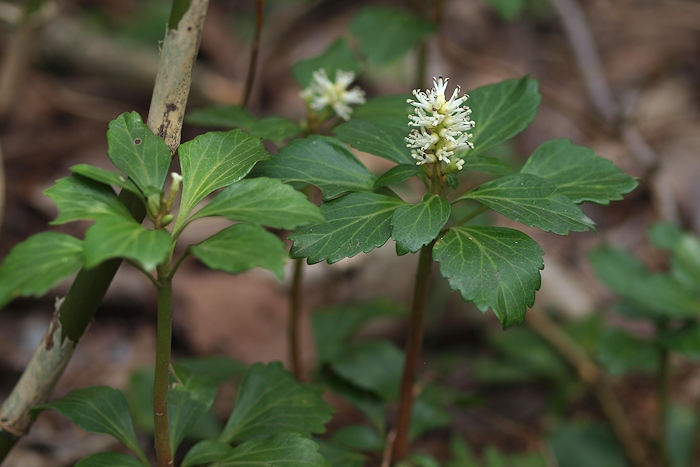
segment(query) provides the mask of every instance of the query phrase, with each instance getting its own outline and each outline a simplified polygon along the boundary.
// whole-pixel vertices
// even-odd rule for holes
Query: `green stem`
[[[245,85],[243,102],[242,106],[246,107],[249,101],[250,96],[255,77],[259,52],[260,41],[261,33],[264,22],[264,0],[256,0],[256,27],[251,49],[251,53]]]
[[[167,263],[158,267],[158,278],[159,284],[158,297],[157,333],[155,370],[153,394],[154,420],[155,444],[157,463],[158,467],[169,467],[173,464],[170,440],[168,414],[168,397],[172,332],[172,281]]]
[[[694,416],[695,414],[695,426],[694,430],[692,434],[691,453],[691,465],[700,465],[700,398],[696,402]]]
[[[403,459],[407,450],[413,400],[414,383],[416,378],[418,363],[421,355],[424,331],[425,311],[432,268],[432,251],[435,241],[421,248],[416,276],[410,322],[410,328],[405,353],[405,360],[400,389],[400,397],[396,423],[396,437],[394,443],[392,458],[394,462]]]
[[[17,441],[17,437],[1,429],[0,430],[0,461],[6,457],[9,453]]]
[[[667,420],[669,405],[669,401],[670,365],[670,353],[667,348],[662,348],[660,354],[660,361],[658,377],[659,387],[658,402],[659,406],[658,413],[659,435],[659,451],[661,459],[662,466],[668,466],[670,462],[669,452],[667,438]]]
[[[144,276],[148,278],[151,283],[156,287],[160,286],[157,280],[150,272],[144,269],[143,268],[139,263],[133,260],[129,259],[124,259],[124,261],[134,267],[137,271],[141,272]]]
[[[304,262],[303,258],[295,259],[292,282],[290,292],[290,315],[288,329],[289,352],[293,374],[298,381],[303,381],[304,375],[300,345],[299,332],[302,310],[303,282]]]

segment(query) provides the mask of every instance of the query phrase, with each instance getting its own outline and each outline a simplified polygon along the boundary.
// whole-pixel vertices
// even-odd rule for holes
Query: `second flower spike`
[[[338,116],[345,120],[349,120],[352,110],[351,105],[361,104],[365,103],[365,92],[357,86],[351,89],[348,88],[355,78],[355,73],[348,71],[336,70],[335,82],[331,82],[323,68],[314,72],[309,86],[300,92],[300,96],[306,103],[309,108],[316,112],[321,112],[328,109],[332,109]]]

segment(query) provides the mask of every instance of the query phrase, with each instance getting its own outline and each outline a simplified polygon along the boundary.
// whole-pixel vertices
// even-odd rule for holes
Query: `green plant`
[[[278,116],[257,119],[240,106],[219,107],[191,113],[190,122],[239,129],[206,133],[178,146],[180,132],[166,133],[167,125],[146,125],[136,113],[125,113],[111,123],[107,136],[110,158],[120,173],[81,164],[72,168],[73,174],[46,192],[60,208],[56,224],[79,220],[93,221],[83,240],[55,232],[41,233],[16,246],[0,267],[0,306],[17,296],[42,295],[63,278],[83,268],[84,275],[122,258],[142,272],[158,289],[158,341],[153,391],[154,433],[158,465],[170,465],[183,436],[210,408],[216,391],[211,380],[171,366],[172,279],[185,257],[192,255],[209,267],[233,274],[255,267],[265,267],[281,279],[287,255],[283,242],[264,227],[290,230],[291,256],[297,260],[292,296],[293,312],[300,307],[302,263],[334,262],[382,246],[392,237],[398,255],[419,254],[405,356],[390,341],[375,341],[336,349],[326,335],[337,327],[339,344],[351,334],[356,324],[340,327],[341,315],[332,315],[332,324],[317,333],[323,366],[322,382],[349,397],[356,397],[373,424],[372,429],[349,427],[335,436],[335,441],[384,451],[384,462],[403,463],[411,439],[446,422],[439,388],[415,386],[434,262],[452,289],[483,312],[491,308],[505,329],[522,322],[540,284],[543,249],[520,230],[483,224],[481,214],[491,209],[515,221],[560,235],[592,229],[594,224],[577,205],[587,201],[605,205],[635,188],[636,182],[594,151],[562,139],[542,143],[519,170],[488,153],[524,130],[535,117],[540,100],[537,82],[528,76],[474,89],[468,97],[457,88],[449,95],[447,78],[434,78],[432,88],[409,95],[383,96],[366,100],[363,91],[348,86],[365,64],[383,64],[399,58],[436,28],[422,17],[393,9],[371,8],[361,11],[350,25],[367,63],[359,62],[347,41],[341,39],[319,56],[299,63],[293,68],[308,109],[301,126]],[[187,453],[182,464],[244,465],[248,462],[294,461],[298,465],[327,465],[308,436],[322,432],[331,412],[316,389],[296,383],[277,364],[250,367],[229,421],[216,439],[202,441]],[[120,454],[99,454],[82,461],[84,466],[118,462],[128,465],[148,465],[147,457],[136,441],[127,404],[121,392],[105,387],[81,389],[35,410],[55,409],[90,431],[111,433],[135,453],[139,460]],[[178,245],[179,236],[193,221],[215,215],[236,223],[196,245]],[[391,161],[395,166],[381,175],[371,172],[347,146]],[[422,201],[411,205],[395,189],[414,177],[422,184]],[[192,2],[175,2],[169,28],[174,30]],[[368,374],[365,363],[369,356],[381,363],[380,371]],[[173,110],[167,99],[154,99],[164,105],[151,113],[167,115]],[[181,174],[167,174],[176,148]],[[149,215],[148,227],[133,219],[139,210]],[[323,200],[320,209],[308,200],[318,189]],[[279,146],[276,154],[270,156],[260,140]],[[430,458],[413,457],[415,465],[431,465]],[[294,343],[297,317],[290,326],[290,341]],[[399,404],[394,416],[388,415],[389,402]],[[64,308],[59,304],[56,318],[63,320]],[[392,40],[392,29],[407,33]],[[119,187],[125,195],[118,197],[112,187]],[[485,173],[489,181],[471,176]]]
[[[653,335],[643,338],[622,329],[610,328],[602,332],[597,349],[597,358],[611,374],[620,375],[633,371],[655,372],[658,383],[658,421],[659,431],[656,443],[662,465],[683,466],[693,465],[697,460],[698,444],[697,413],[690,413],[673,402],[669,388],[674,366],[674,353],[695,361],[700,355],[700,303],[697,298],[700,291],[700,238],[669,223],[658,223],[649,228],[648,235],[653,246],[668,254],[668,271],[657,272],[650,269],[636,257],[614,246],[603,246],[590,253],[590,259],[600,279],[620,297],[614,311],[629,320],[645,322],[653,328]]]

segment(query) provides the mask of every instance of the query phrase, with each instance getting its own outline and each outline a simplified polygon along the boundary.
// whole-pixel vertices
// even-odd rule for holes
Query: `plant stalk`
[[[304,370],[301,356],[300,339],[300,329],[302,310],[303,286],[304,258],[299,258],[294,260],[294,267],[290,292],[290,313],[288,329],[288,336],[289,352],[293,375],[299,381],[304,380]]]
[[[401,380],[399,404],[396,421],[396,436],[393,448],[392,457],[393,463],[402,459],[406,453],[409,439],[411,416],[414,394],[414,386],[419,360],[421,356],[424,330],[425,312],[432,269],[432,252],[435,241],[421,248],[416,276],[410,321],[410,328],[405,353],[405,362]]]
[[[246,80],[244,90],[244,94],[242,106],[246,108],[249,101],[256,73],[262,29],[264,22],[264,8],[265,4],[264,0],[256,0],[256,27],[254,36],[251,47],[251,52]]]
[[[658,381],[659,385],[658,402],[659,406],[658,411],[659,437],[659,452],[661,459],[661,465],[665,466],[669,466],[671,461],[667,436],[669,401],[669,387],[671,371],[670,358],[670,351],[665,347],[660,350],[660,363],[658,371]]]
[[[700,398],[696,402],[694,413],[695,417],[695,425],[694,430],[692,434],[691,449],[691,465],[700,465]]]
[[[153,396],[155,444],[157,463],[158,467],[170,467],[173,463],[170,442],[168,408],[168,397],[172,332],[172,279],[166,263],[158,267],[158,300],[156,354]]]

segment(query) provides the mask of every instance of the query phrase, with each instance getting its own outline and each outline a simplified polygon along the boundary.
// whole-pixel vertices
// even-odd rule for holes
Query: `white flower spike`
[[[473,134],[465,132],[475,127],[475,122],[470,120],[471,109],[464,104],[469,96],[465,94],[459,98],[460,87],[458,85],[448,101],[445,94],[448,82],[447,78],[438,77],[433,79],[434,88],[424,91],[414,90],[413,94],[417,100],[408,99],[408,103],[415,107],[413,115],[409,115],[409,125],[414,127],[405,139],[413,157],[417,161],[417,165],[440,162],[445,162],[447,172],[461,170],[464,164],[463,160],[455,155],[456,152],[465,149],[473,149],[473,145],[469,140]]]
[[[351,105],[365,103],[365,92],[356,86],[352,89],[347,89],[355,77],[354,73],[340,70],[336,70],[335,82],[331,82],[323,68],[314,72],[309,86],[300,92],[300,97],[305,100],[308,106],[315,111],[319,112],[327,108],[332,108],[337,115],[345,120],[348,120],[352,111]]]

